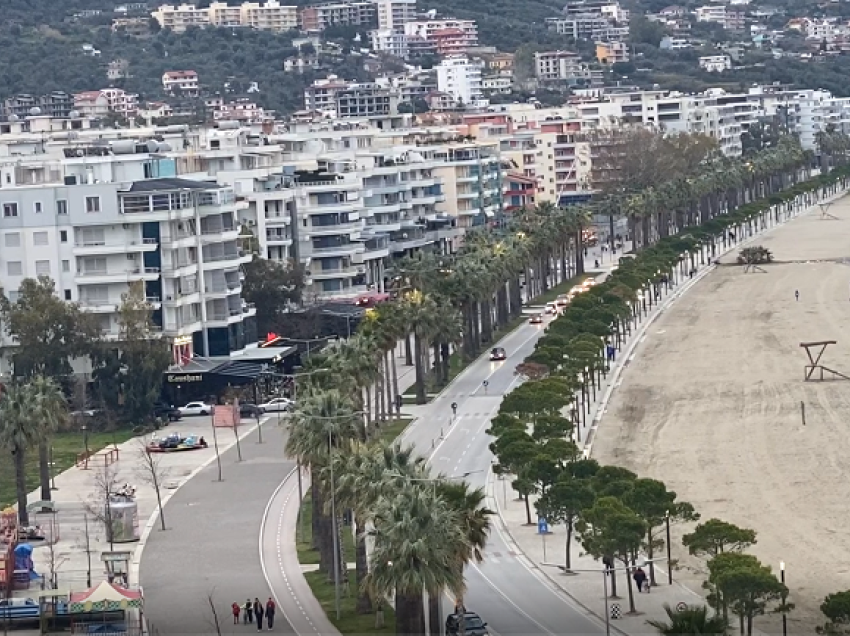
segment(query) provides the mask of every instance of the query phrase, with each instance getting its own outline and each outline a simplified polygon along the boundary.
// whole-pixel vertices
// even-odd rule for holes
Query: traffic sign
[[[548,522],[545,517],[538,517],[538,521],[537,525],[538,529],[538,534],[548,534],[549,532]]]

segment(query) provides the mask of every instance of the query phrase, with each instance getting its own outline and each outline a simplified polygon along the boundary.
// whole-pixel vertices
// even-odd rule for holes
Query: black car
[[[506,352],[504,348],[496,347],[491,350],[490,357],[490,361],[500,361],[506,359]]]
[[[487,630],[487,623],[483,622],[479,615],[473,612],[466,612],[463,617],[464,623],[464,634],[467,636],[487,636],[489,632]],[[451,636],[460,634],[459,623],[459,619],[458,615],[452,614],[446,619],[446,633]]]
[[[170,422],[175,422],[182,419],[182,413],[176,408],[169,405],[159,404],[154,407],[152,414],[157,419],[166,419]]]
[[[239,406],[240,413],[240,417],[245,418],[250,418],[259,419],[262,415],[263,411],[260,407],[255,404],[251,403],[240,403]]]

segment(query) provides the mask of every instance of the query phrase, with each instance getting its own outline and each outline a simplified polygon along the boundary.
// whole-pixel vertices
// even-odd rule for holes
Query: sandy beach
[[[826,352],[822,364],[850,375],[850,197],[843,198],[829,210],[838,220],[826,219],[816,210],[755,241],[771,250],[777,262],[766,267],[764,272],[745,273],[740,266],[720,266],[680,299],[649,328],[608,407],[595,442],[593,456],[601,462],[625,466],[644,476],[660,479],[698,509],[704,519],[715,517],[758,531],[758,543],[751,551],[778,572],[781,560],[786,564],[787,581],[796,610],[789,616],[789,631],[813,633],[813,626],[825,622],[818,608],[826,594],[850,588],[850,511],[850,381],[803,382],[806,356],[800,342],[837,340]],[[693,570],[702,564],[687,556],[678,539],[674,539],[674,555],[686,567],[676,575],[697,590],[705,577]],[[781,618],[769,615],[757,623],[762,630],[781,634]],[[801,402],[805,404],[806,424],[801,421]],[[733,263],[733,253],[720,262]]]

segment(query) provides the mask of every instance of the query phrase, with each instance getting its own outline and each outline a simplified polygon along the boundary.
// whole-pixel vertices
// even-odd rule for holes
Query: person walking
[[[243,608],[244,610],[243,620],[243,624],[253,624],[253,605],[250,599],[247,599],[245,604]]]
[[[262,604],[256,596],[253,608],[256,619],[257,625],[257,631],[262,631],[263,618],[264,612],[264,608]]]
[[[241,608],[238,602],[234,602],[231,607],[232,611],[233,619],[233,625],[239,624],[239,619],[241,612]]]
[[[268,631],[272,631],[274,626],[274,621],[276,609],[276,605],[273,599],[269,596],[265,609],[265,614],[267,623]]]
[[[795,297],[796,301],[800,301],[799,300],[800,295],[799,290],[795,290]]]
[[[647,577],[646,573],[639,566],[633,573],[633,578],[637,586],[639,593],[643,592]]]

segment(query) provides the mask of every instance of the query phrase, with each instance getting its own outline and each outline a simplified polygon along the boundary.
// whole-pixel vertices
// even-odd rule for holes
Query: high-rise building
[[[417,15],[416,8],[416,0],[374,0],[377,7],[378,30],[389,30],[403,31],[405,24],[412,21],[416,20]]]
[[[449,94],[457,101],[469,106],[478,105],[483,99],[483,93],[481,87],[481,81],[482,73],[480,64],[472,61],[464,56],[446,58],[436,67],[437,75],[437,87],[439,91]]]

